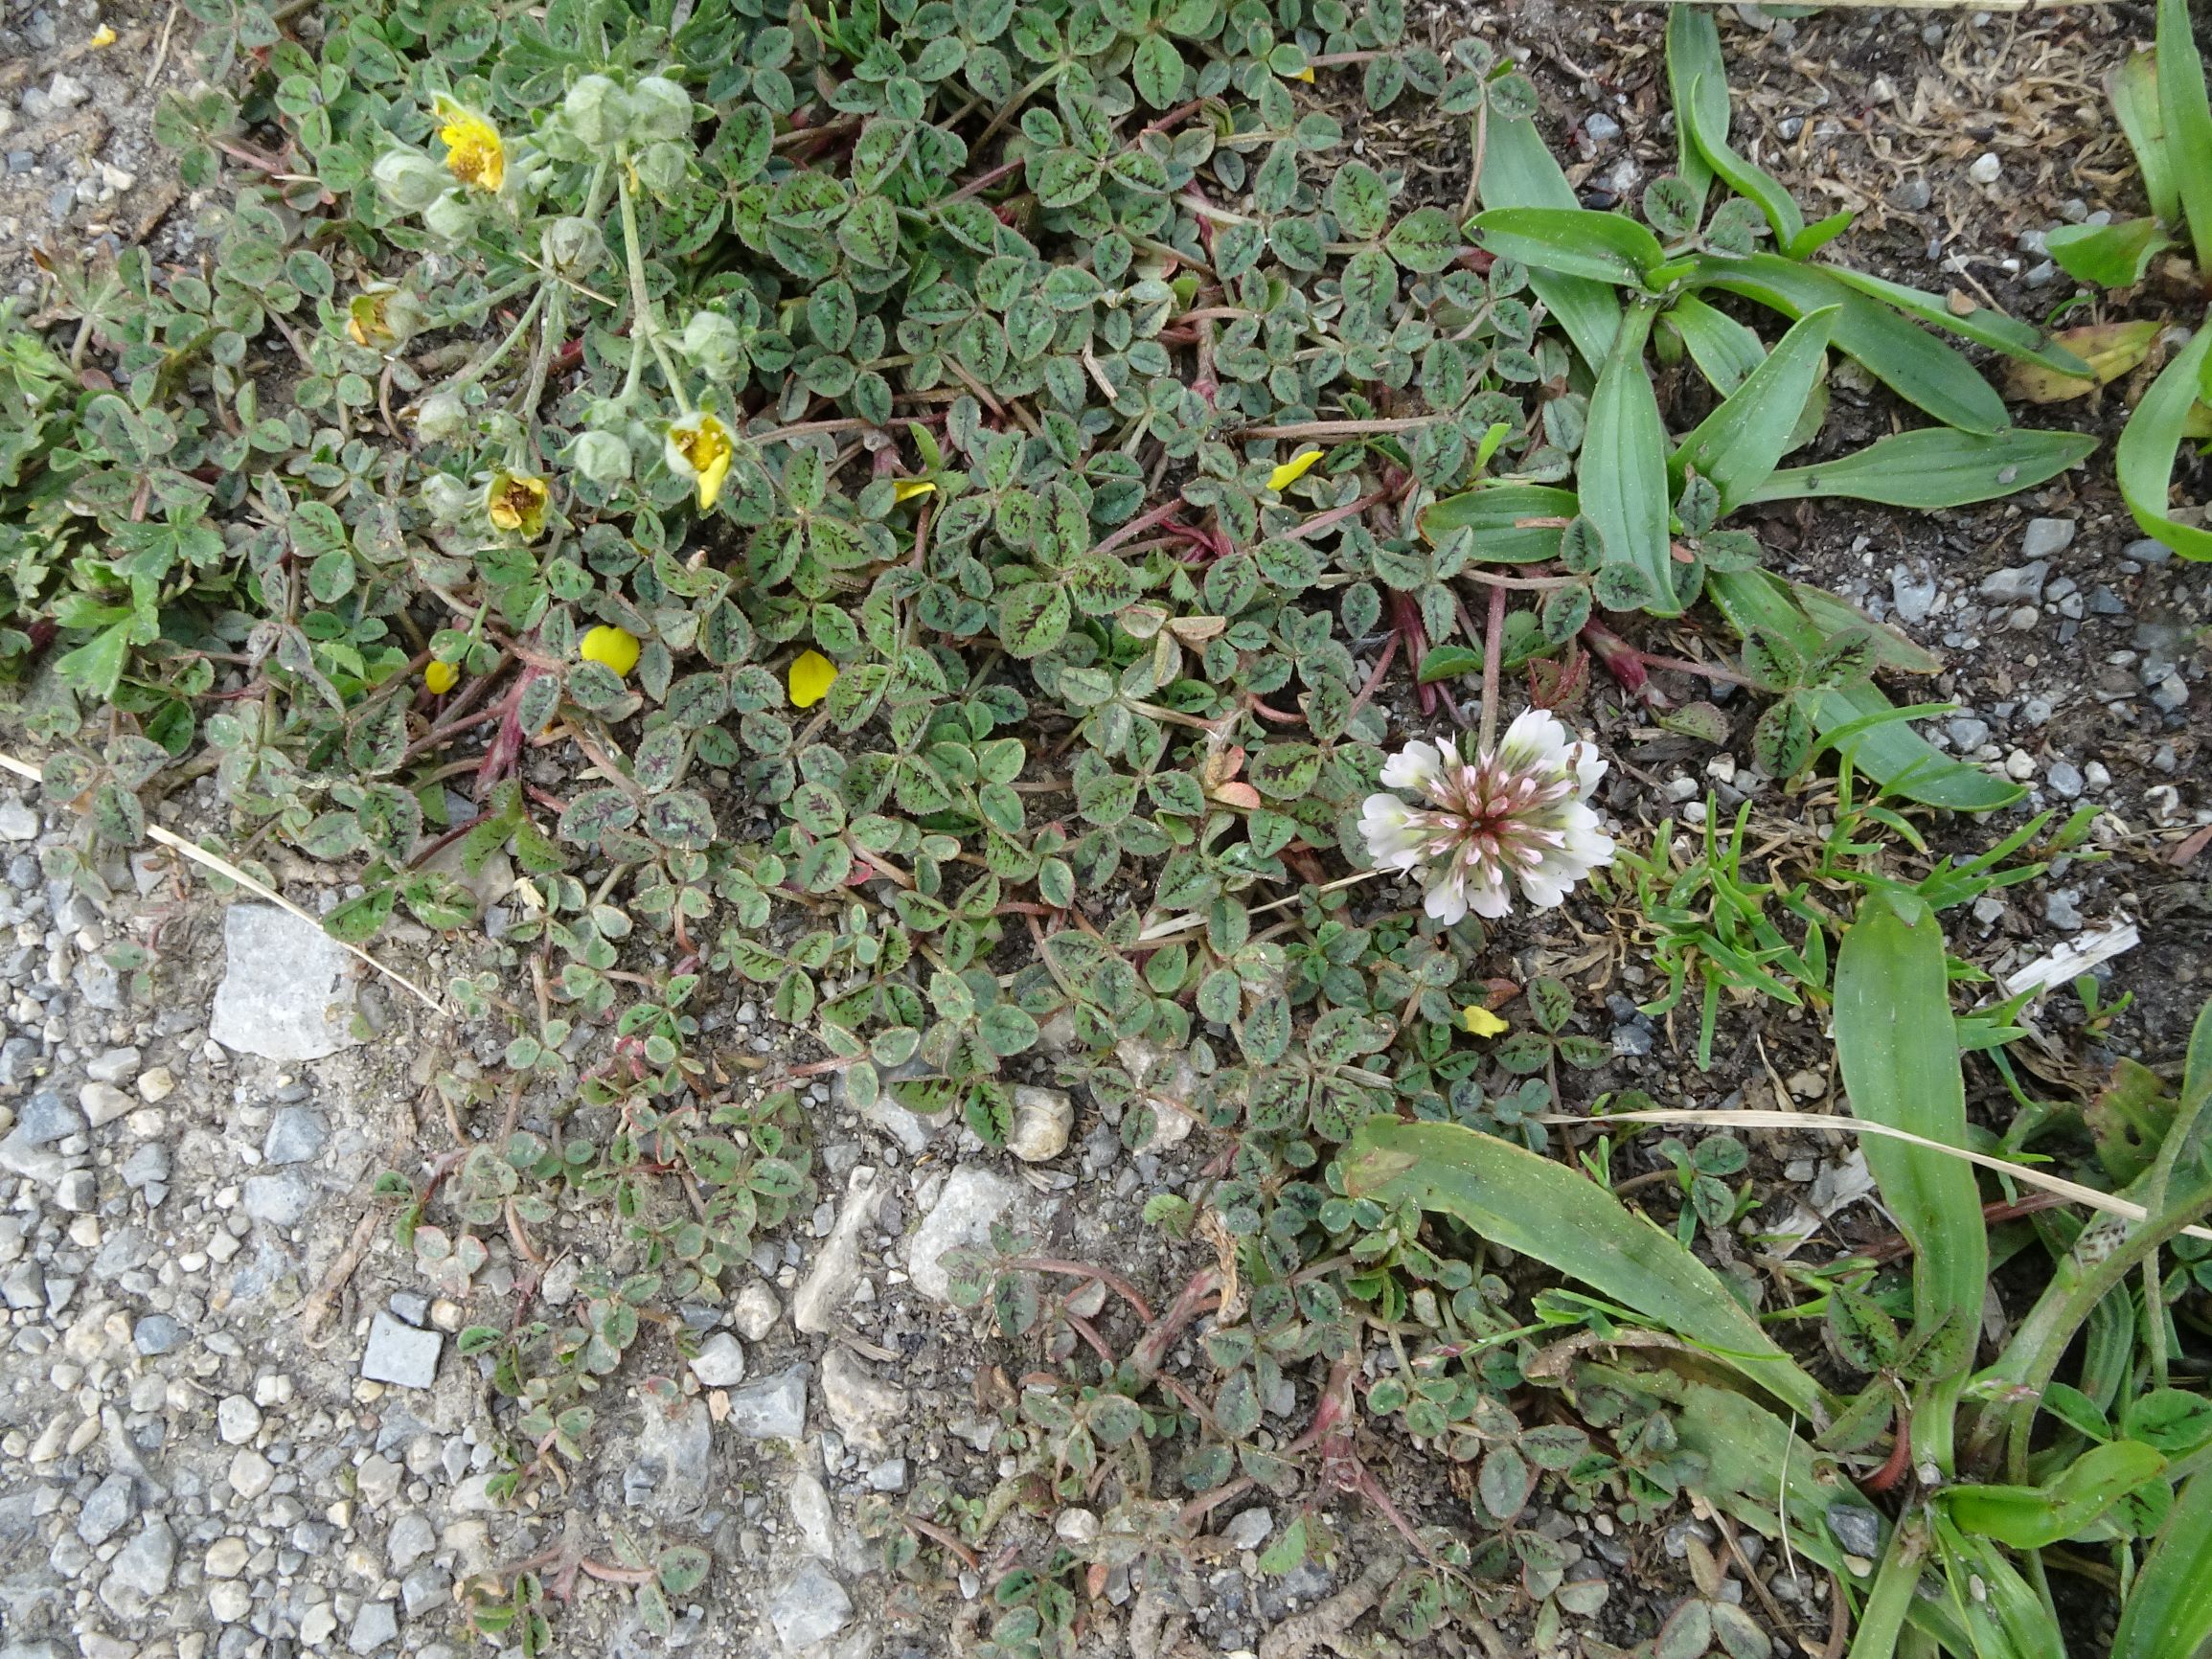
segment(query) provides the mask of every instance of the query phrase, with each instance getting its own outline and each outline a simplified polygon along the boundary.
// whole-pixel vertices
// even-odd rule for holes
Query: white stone
[[[824,1357],[820,1379],[824,1407],[847,1443],[865,1455],[880,1459],[891,1450],[893,1431],[905,1414],[907,1401],[904,1390],[877,1376],[866,1363],[841,1347],[832,1347]]]
[[[1008,1149],[1025,1162],[1038,1163],[1052,1159],[1066,1148],[1073,1125],[1073,1100],[1065,1091],[1021,1084],[1014,1090],[1012,1125],[1007,1139]]]
[[[756,1281],[740,1291],[732,1304],[732,1320],[741,1335],[753,1342],[764,1340],[774,1329],[782,1314],[782,1307],[771,1289]]]
[[[743,1350],[737,1338],[725,1331],[718,1331],[702,1344],[698,1354],[690,1361],[690,1368],[702,1385],[715,1388],[727,1388],[741,1382],[746,1375]]]
[[[859,1236],[872,1222],[886,1187],[874,1166],[858,1165],[849,1173],[845,1202],[805,1282],[798,1288],[792,1300],[792,1319],[799,1331],[815,1335],[829,1332],[850,1298],[859,1273]]]
[[[352,958],[319,927],[268,904],[239,902],[228,907],[224,930],[226,973],[215,995],[208,1034],[224,1048],[280,1060],[296,1061],[325,1057],[356,1041],[349,1033],[353,983],[347,973]]]
[[[983,1167],[969,1164],[954,1170],[911,1241],[908,1254],[908,1271],[911,1282],[922,1294],[939,1302],[947,1300],[948,1278],[941,1259],[954,1248],[981,1244],[988,1239],[991,1225],[1018,1198],[1020,1188]]]
[[[218,1436],[224,1443],[234,1445],[250,1444],[262,1424],[262,1414],[253,1401],[243,1396],[234,1395],[224,1398],[217,1407]]]

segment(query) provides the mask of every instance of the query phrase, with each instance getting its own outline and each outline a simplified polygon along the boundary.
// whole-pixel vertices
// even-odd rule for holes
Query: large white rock
[[[937,1301],[947,1301],[948,1276],[941,1261],[946,1253],[961,1246],[979,1245],[988,1240],[991,1225],[1020,1196],[1020,1187],[982,1167],[970,1165],[956,1169],[946,1180],[941,1194],[910,1242],[908,1261],[908,1274],[917,1290]]]
[[[354,986],[346,971],[352,960],[342,946],[317,926],[272,905],[239,902],[228,907],[224,929],[226,973],[215,995],[209,1029],[214,1039],[226,1048],[278,1060],[296,1061],[325,1057],[356,1041],[350,1033]]]

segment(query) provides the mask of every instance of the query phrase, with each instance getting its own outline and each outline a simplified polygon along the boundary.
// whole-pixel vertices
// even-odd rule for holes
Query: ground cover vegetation
[[[385,1186],[404,1242],[465,1288],[488,1231],[598,1216],[628,1266],[584,1285],[577,1316],[465,1332],[509,1404],[506,1496],[559,1478],[590,1438],[600,1388],[816,1190],[799,1094],[733,1088],[696,1011],[740,982],[820,1044],[793,1067],[1003,1140],[1032,1067],[1115,1111],[1131,1148],[1197,1122],[1220,1148],[1200,1198],[1157,1197],[1147,1220],[1211,1256],[1169,1305],[1008,1233],[953,1262],[955,1294],[1030,1361],[999,1437],[1017,1472],[984,1495],[926,1481],[870,1513],[887,1571],[915,1585],[977,1560],[1007,1512],[1098,1498],[1106,1528],[998,1573],[988,1653],[1072,1653],[1100,1574],[1182,1552],[1214,1509],[1258,1488],[1295,1507],[1266,1565],[1334,1551],[1322,1502],[1356,1492],[1402,1534],[1380,1621],[1401,1642],[1453,1625],[1502,1655],[1505,1625],[1546,1644],[1606,1602],[1521,1515],[1534,1494],[1654,1521],[1688,1501],[1824,1571],[1852,1656],[2063,1654],[2053,1574],[2084,1575],[2119,1606],[2115,1655],[2174,1659],[2212,1637],[2212,1415],[2188,1356],[2212,1262],[2212,1025],[2095,1102],[2035,1101],[2004,1060],[2020,1010],[1946,945],[1945,915],[2084,846],[2088,820],[2038,819],[1963,857],[1927,853],[1933,816],[2007,807],[2018,786],[1931,747],[1881,686],[1933,670],[1905,638],[1766,569],[1744,507],[1842,496],[1933,511],[2027,489],[2088,457],[2093,439],[2021,425],[1964,347],[2056,398],[2124,373],[2131,342],[2041,330],[1853,269],[1846,215],[1816,221],[1736,148],[1712,14],[1676,9],[1665,46],[1680,155],[1630,212],[1585,209],[1541,139],[1529,80],[1483,40],[1411,44],[1401,0],[863,0],[324,5],[309,45],[249,0],[197,4],[210,81],[161,112],[189,184],[221,187],[222,231],[204,268],[57,268],[42,307],[0,314],[0,658],[48,787],[84,807],[84,841],[48,870],[98,891],[103,852],[147,836],[146,797],[212,771],[229,816],[210,846],[264,884],[275,846],[359,870],[329,930],[370,949],[397,917],[477,942],[435,1002],[509,1029],[504,1076],[440,1079],[464,1148]],[[1605,1058],[1558,981],[1503,982],[1484,921],[1581,881],[1653,959],[1707,1057],[1725,1008],[1760,996],[1820,1011],[1903,1257],[1787,1263],[1779,1295],[1738,1260],[1745,1147],[1709,1113],[1668,1148],[1673,1185],[1617,1197],[1609,1156],[1672,1104],[1575,1090]],[[1592,668],[1642,695],[1651,625],[1695,618],[1708,675],[1761,698],[1754,758],[1771,780],[1839,774],[1836,808],[1794,844],[1747,859],[1741,822],[1600,850],[1573,730]],[[2165,0],[2158,42],[2114,86],[2155,212],[2051,247],[2077,275],[2124,282],[2212,223],[2212,125],[2181,0]],[[1551,769],[1574,856],[1530,875],[1415,838],[1405,787],[1448,811],[1439,751],[1386,742],[1408,716],[1493,760],[1505,699],[1533,704],[1497,763]],[[2166,367],[2119,446],[2132,509],[2184,557],[2212,551],[2171,503],[2172,458],[2205,420],[2205,330]],[[1465,120],[1476,166],[1459,202],[1362,161],[1343,112],[1420,99]],[[1466,1471],[1466,1524],[1415,1527],[1361,1457],[1387,1426]],[[1701,1557],[1699,1589],[1631,1650],[1667,1659],[1775,1650]],[[1887,389],[1911,424],[1858,452],[1802,466],[1839,374]],[[586,1565],[661,1621],[708,1568],[689,1546]],[[526,1567],[475,1586],[475,1624],[541,1650],[550,1579]],[[428,866],[457,843],[464,875],[503,852],[525,873],[521,919],[491,940],[462,879]],[[513,1102],[537,1085],[619,1114],[605,1140],[516,1129]],[[2048,1284],[2000,1349],[1979,1342],[1990,1268],[2018,1259]],[[1968,1122],[1962,1065],[1997,1067],[2019,1108],[2010,1125]],[[1304,1431],[1278,1437],[1262,1412],[1289,1375],[1317,1385]],[[1651,366],[1688,361],[1705,390],[1662,412]],[[1653,717],[1695,737],[1722,718],[1698,703]],[[575,761],[560,790],[525,776],[540,750]]]

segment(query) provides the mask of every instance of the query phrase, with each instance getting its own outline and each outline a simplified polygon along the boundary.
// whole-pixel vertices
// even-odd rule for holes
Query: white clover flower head
[[[1471,912],[1486,918],[1503,917],[1511,906],[1509,880],[1517,882],[1522,896],[1535,909],[1556,908],[1575,883],[1614,859],[1614,843],[1586,801],[1608,768],[1590,741],[1577,738],[1550,712],[1533,708],[1516,716],[1494,748],[1463,761],[1453,740],[1411,742],[1385,761],[1380,779],[1387,788],[1413,791],[1424,803],[1412,806],[1395,794],[1373,794],[1365,800],[1359,829],[1377,869],[1419,874],[1426,914],[1448,926]]]

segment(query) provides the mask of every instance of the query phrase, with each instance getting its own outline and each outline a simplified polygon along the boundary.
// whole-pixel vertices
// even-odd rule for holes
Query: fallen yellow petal
[[[794,708],[806,709],[820,701],[838,677],[838,669],[818,651],[809,649],[800,654],[790,665],[787,674],[789,701]]]
[[[640,655],[640,643],[636,636],[620,627],[603,625],[588,630],[582,643],[579,653],[584,660],[599,663],[612,670],[619,677],[626,677],[635,667]]]
[[[895,482],[894,493],[896,502],[901,502],[935,492],[938,487],[930,479],[905,479]]]
[[[1313,70],[1310,66],[1295,73],[1289,78],[1312,84],[1315,79]]]
[[[1463,1010],[1463,1020],[1467,1030],[1473,1034],[1482,1037],[1494,1036],[1509,1029],[1509,1022],[1481,1005],[1470,1005]]]
[[[113,28],[103,23],[90,37],[88,44],[94,48],[103,48],[113,44],[118,37]]]
[[[1267,488],[1273,490],[1282,490],[1302,477],[1322,458],[1323,450],[1314,448],[1295,457],[1290,461],[1275,467],[1268,478]]]
[[[441,695],[450,692],[459,681],[460,673],[457,666],[434,659],[425,666],[422,676],[425,685],[432,693]]]

